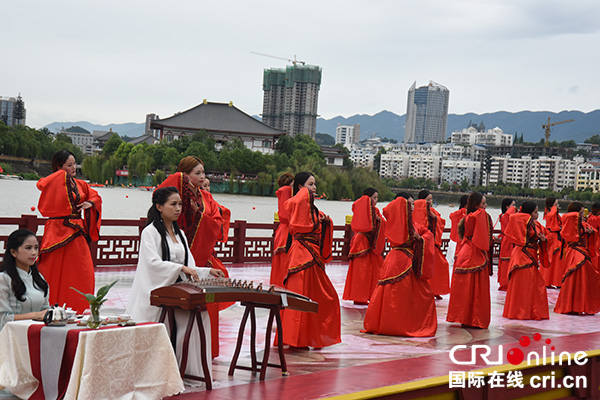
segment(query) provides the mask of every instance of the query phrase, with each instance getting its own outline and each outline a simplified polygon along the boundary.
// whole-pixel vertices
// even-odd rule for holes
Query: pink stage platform
[[[543,321],[525,321],[509,320],[501,317],[505,293],[497,290],[496,276],[492,276],[492,321],[489,329],[467,329],[445,321],[449,296],[437,301],[438,331],[434,338],[405,338],[360,333],[366,306],[355,306],[351,302],[341,301],[342,313],[342,343],[318,350],[284,349],[289,375],[284,377],[278,368],[268,368],[265,381],[260,381],[257,374],[237,369],[232,377],[227,374],[235,347],[239,326],[244,310],[239,303],[220,313],[220,356],[213,360],[213,391],[206,391],[201,387],[186,386],[186,392],[169,399],[232,399],[251,398],[255,399],[386,398],[435,398],[492,399],[517,398],[542,393],[543,398],[597,398],[600,384],[600,316],[580,316],[556,314],[552,312],[559,290],[548,290],[551,319]],[[506,361],[500,366],[488,366],[478,358],[476,364],[457,366],[450,360],[450,350],[457,345],[489,345],[496,353],[500,344],[505,352],[515,347],[527,351],[540,350],[548,338],[557,353],[586,351],[591,358],[585,366],[545,366],[524,370],[524,365],[515,366]],[[450,388],[450,371],[475,371],[486,373],[521,370],[526,377],[532,374],[553,375],[558,381],[565,375],[587,376],[586,388],[580,389],[526,387],[517,389],[499,388]],[[125,308],[134,271],[114,269],[97,272],[97,287],[118,278],[119,282],[109,295],[106,309],[121,312]],[[227,266],[232,278],[269,283],[270,264],[240,264]],[[327,271],[341,298],[348,264],[333,263],[327,266]],[[258,360],[262,359],[264,344],[264,331],[268,315],[267,310],[257,310],[257,342]],[[238,364],[250,365],[249,328]],[[277,348],[271,347],[270,362],[278,362]],[[531,344],[525,348],[518,342],[524,335],[531,339]],[[458,359],[470,356],[470,348],[456,353]],[[539,342],[533,339],[536,333],[542,338]]]

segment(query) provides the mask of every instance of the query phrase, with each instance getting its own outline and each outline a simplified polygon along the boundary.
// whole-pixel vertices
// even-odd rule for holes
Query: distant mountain
[[[481,114],[470,113],[462,115],[449,114],[446,137],[450,136],[452,132],[461,130],[467,127],[470,121],[479,125],[482,121],[488,130],[499,126],[505,133],[524,135],[524,140],[530,142],[539,142],[544,136],[542,125],[547,123],[549,116],[551,123],[572,119],[575,121],[554,126],[551,130],[551,140],[561,141],[570,140],[582,142],[587,138],[595,134],[600,134],[600,109],[587,113],[579,111],[563,111],[559,113],[540,111],[523,111],[514,113],[502,111],[498,112]],[[384,110],[372,116],[364,114],[347,117],[338,116],[331,119],[317,118],[317,132],[327,134],[335,137],[335,130],[338,124],[347,125],[360,124],[361,139],[367,138],[374,134],[403,142],[404,138],[404,127],[406,120],[406,116]],[[134,123],[99,125],[83,121],[76,122],[54,122],[45,127],[54,132],[74,126],[78,126],[89,131],[98,130],[107,131],[111,128],[121,136],[138,137],[144,134],[145,123]],[[259,120],[259,116],[252,116]]]
[[[582,142],[587,138],[595,134],[600,134],[600,109],[587,113],[576,111],[563,111],[559,113],[540,111],[524,111],[513,113],[503,111],[499,112],[482,114],[469,113],[463,115],[449,114],[446,137],[450,136],[452,132],[461,130],[467,127],[470,122],[479,124],[482,120],[487,129],[499,127],[506,133],[513,133],[524,134],[524,141],[539,142],[544,136],[542,125],[547,123],[549,116],[551,119],[551,123],[574,119],[573,122],[556,125],[551,128],[551,140],[561,141],[570,140]],[[383,111],[372,116],[366,115],[355,115],[347,118],[340,116],[328,120],[321,118],[317,118],[317,132],[330,134],[335,137],[335,130],[338,124],[347,125],[360,124],[361,139],[367,138],[376,133],[380,136],[396,139],[400,142],[404,140],[404,127],[406,120],[406,115],[400,116],[388,111]]]
[[[90,132],[95,130],[108,131],[112,128],[113,132],[118,133],[121,137],[128,136],[133,138],[141,136],[145,133],[145,123],[133,123],[113,124],[103,125],[93,124],[86,121],[79,121],[77,122],[54,122],[45,126],[48,129],[53,132],[59,132],[64,128],[66,129],[73,126],[78,126]]]

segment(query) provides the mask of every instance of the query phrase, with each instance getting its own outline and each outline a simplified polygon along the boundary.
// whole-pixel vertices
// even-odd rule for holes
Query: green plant
[[[101,325],[100,315],[99,311],[101,306],[107,299],[105,298],[111,288],[116,284],[118,280],[116,280],[110,284],[103,286],[99,288],[96,295],[84,293],[72,287],[70,288],[84,296],[90,305],[91,316],[88,320],[87,325],[90,329],[96,329]]]

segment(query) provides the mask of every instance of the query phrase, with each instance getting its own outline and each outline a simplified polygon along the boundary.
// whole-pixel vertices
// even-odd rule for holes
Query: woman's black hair
[[[365,196],[371,197],[376,193],[378,193],[378,190],[372,187],[369,187],[365,189],[364,190],[362,194],[363,195],[367,195]]]
[[[399,192],[395,197],[395,198],[402,197],[408,200],[409,198],[413,198],[413,197],[410,193],[406,192]]]
[[[600,214],[600,202],[596,202],[592,204],[591,211],[591,215],[596,215]]]
[[[11,279],[11,288],[16,298],[21,302],[25,301],[24,295],[26,292],[26,287],[18,273],[15,259],[10,250],[17,250],[24,242],[30,236],[36,237],[32,231],[25,229],[19,229],[10,234],[6,242],[6,251],[3,257],[3,261],[0,267],[0,272],[6,272]],[[48,296],[48,284],[41,275],[37,268],[37,264],[35,264],[30,266],[30,272],[32,276],[34,285],[42,291],[44,292],[44,296]]]
[[[522,203],[521,208],[521,212],[523,213],[532,214],[538,207],[536,203],[534,202],[528,201],[526,201]]]
[[[581,202],[573,202],[571,203],[570,203],[567,209],[567,212],[578,212],[585,207],[584,206]]]
[[[481,203],[484,197],[481,193],[477,192],[472,192],[469,197],[467,201],[467,214],[477,211],[478,207]]]
[[[459,209],[465,208],[466,207],[469,196],[470,195],[464,195],[460,197]]]
[[[501,212],[502,214],[506,213],[506,212],[513,202],[514,200],[511,198],[505,198],[502,200],[501,207]]]
[[[299,172],[294,176],[293,189],[293,195],[297,194],[299,191],[304,185],[308,179],[312,176],[314,176],[312,173],[308,172]]]
[[[170,261],[170,253],[167,241],[167,230],[162,219],[161,214],[156,206],[159,205],[164,205],[173,194],[179,194],[177,188],[172,186],[157,189],[153,192],[152,201],[152,205],[148,211],[147,218],[147,226],[153,224],[161,236],[161,243],[162,257],[163,261]],[[178,226],[177,222],[173,221],[172,223],[174,234],[178,235],[184,247],[185,253],[185,260],[184,265],[188,265],[188,249],[182,233]]]
[[[426,199],[432,193],[428,190],[424,189],[420,191],[417,196],[418,199]]]
[[[73,156],[75,159],[75,155],[71,152],[67,150],[60,150],[53,155],[51,163],[53,173],[62,168],[61,167],[66,163],[66,162],[70,156]]]
[[[556,201],[557,199],[554,197],[547,197],[545,201],[545,210],[548,211],[550,210]]]

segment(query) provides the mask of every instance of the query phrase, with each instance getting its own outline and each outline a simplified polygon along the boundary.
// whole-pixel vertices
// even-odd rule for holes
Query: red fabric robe
[[[485,328],[489,327],[491,310],[490,295],[490,281],[489,277],[490,261],[489,255],[492,242],[492,225],[491,218],[483,208],[465,216],[465,231],[460,251],[457,257],[452,282],[447,317],[447,322],[455,322],[474,327]]]
[[[182,199],[182,212],[177,222],[186,235],[192,253],[197,267],[203,267],[210,265],[218,268],[218,263],[213,260],[209,263],[217,241],[227,242],[229,229],[230,213],[228,209],[220,207],[209,192],[198,189],[197,194],[193,192],[187,176],[180,172],[171,174],[158,188],[173,186],[177,188]],[[211,321],[211,346],[213,358],[219,356],[219,323],[218,316],[219,304],[214,304],[207,307]]]
[[[596,256],[592,258],[592,264],[596,270],[600,272],[600,221],[600,215],[590,215],[587,220],[587,223],[595,229],[597,233],[596,250]]]
[[[283,287],[283,281],[287,274],[287,257],[286,248],[289,231],[289,215],[284,205],[286,201],[292,197],[292,186],[283,186],[278,189],[276,193],[278,200],[278,210],[279,224],[276,229],[273,245],[273,253],[270,279],[270,283],[278,286]]]
[[[70,288],[74,287],[84,293],[95,294],[95,288],[94,267],[88,242],[98,240],[101,221],[101,199],[97,192],[85,182],[77,179],[70,179],[65,171],[59,170],[45,178],[40,179],[37,184],[38,189],[42,191],[38,204],[38,209],[43,216],[49,218],[45,224],[44,233],[40,249],[39,270],[45,278],[49,285],[49,300],[51,304],[57,303],[61,306],[65,303],[81,314],[90,305],[83,296]],[[93,207],[84,211],[83,219],[76,207],[84,201],[92,202]]]
[[[498,290],[506,291],[508,283],[508,273],[511,255],[513,248],[513,244],[510,240],[505,240],[505,231],[508,225],[510,216],[516,213],[517,209],[514,207],[509,207],[505,213],[500,216],[501,234],[501,241],[499,258],[498,263],[498,280],[499,286]]]
[[[562,278],[564,274],[566,265],[565,266],[563,243],[560,232],[562,227],[562,220],[560,215],[559,215],[557,207],[553,206],[551,210],[543,216],[546,221],[546,228],[548,231],[548,248],[550,259],[550,265],[548,269],[542,269],[541,272],[547,287],[548,286],[552,285],[555,286],[560,287],[562,283]]]
[[[369,196],[364,195],[352,204],[353,216],[351,227],[354,233],[350,245],[349,257],[350,261],[343,294],[343,299],[357,302],[368,303],[379,279],[383,260],[382,254],[385,243],[385,221]]]
[[[309,313],[286,309],[282,313],[283,337],[283,343],[295,347],[308,347],[320,348],[341,342],[341,322],[339,298],[335,289],[325,271],[325,263],[331,260],[332,256],[333,225],[331,219],[317,209],[314,205],[314,195],[306,188],[302,188],[299,192],[285,203],[290,219],[290,233],[293,238],[289,253],[288,274],[284,283],[287,289],[308,297],[319,304],[318,313]]]
[[[410,204],[403,198],[399,196],[384,208],[383,213],[387,221],[386,236],[392,248],[386,257],[382,269],[381,277],[373,294],[364,319],[364,332],[387,335],[417,337],[428,337],[435,336],[437,329],[437,316],[434,295],[428,282],[434,270],[435,245],[432,233],[425,227],[417,224],[413,225]],[[422,238],[415,238],[415,232],[419,233]]]
[[[589,234],[585,232],[585,228],[591,228],[588,224],[582,221],[581,215],[577,212],[571,212],[563,215],[563,226],[561,230],[561,235],[568,245],[564,251],[564,260],[567,267],[562,280],[562,286],[554,309],[555,313],[576,313],[595,314],[600,312],[600,273],[591,265],[591,257],[596,256],[596,232]]]
[[[444,254],[441,249],[442,239],[442,235],[445,225],[445,221],[437,211],[428,204],[425,199],[415,200],[413,215],[415,223],[427,227],[434,237],[436,251],[435,249],[434,271],[429,283],[435,295],[442,295],[450,293],[449,280],[449,265]]]
[[[511,319],[530,320],[536,320],[549,319],[549,313],[546,286],[539,270],[540,263],[547,268],[549,263],[547,248],[547,243],[539,240],[539,233],[544,234],[545,229],[537,221],[533,221],[530,214],[522,213],[511,214],[508,222],[503,230],[503,243],[510,241],[514,246],[509,259],[507,276],[508,274],[507,292],[504,306],[503,317]]]

